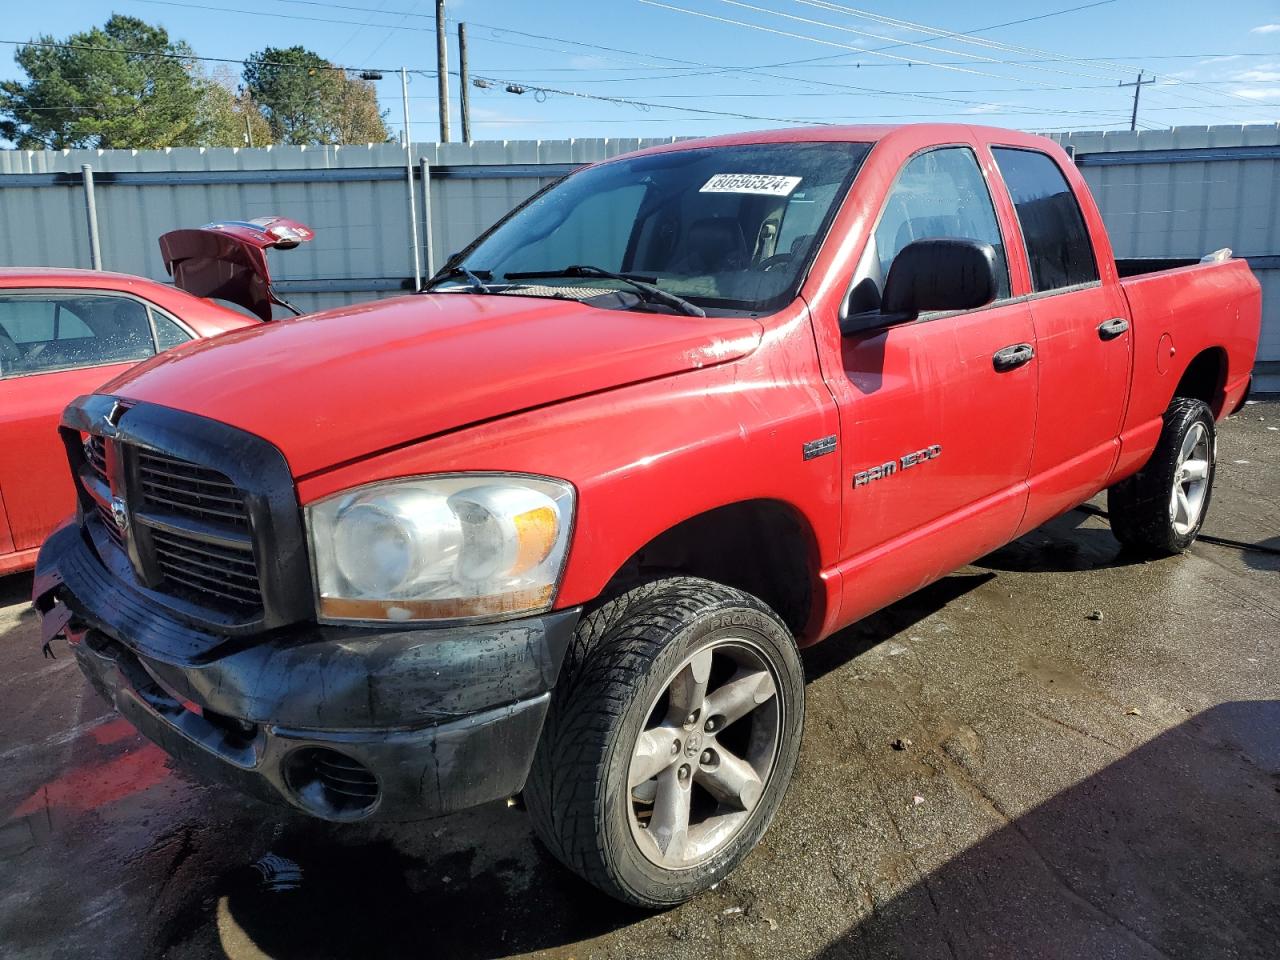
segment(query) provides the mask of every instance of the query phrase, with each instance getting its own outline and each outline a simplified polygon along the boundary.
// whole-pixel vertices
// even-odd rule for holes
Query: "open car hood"
[[[199,228],[175,230],[161,235],[159,242],[166,268],[179,288],[198,297],[224,300],[244,307],[265,321],[272,320],[272,304],[279,304],[297,313],[294,308],[273,291],[266,252],[269,248],[290,249],[314,238],[314,231],[301,223],[281,217],[266,217],[248,221],[231,221],[207,224]]]

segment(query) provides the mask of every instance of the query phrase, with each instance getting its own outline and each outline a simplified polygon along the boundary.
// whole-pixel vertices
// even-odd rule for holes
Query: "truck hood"
[[[235,426],[269,440],[284,453],[296,477],[484,420],[604,390],[729,361],[753,351],[763,332],[758,322],[746,317],[692,317],[599,308],[573,301],[511,296],[444,293],[399,297],[239,330],[159,355],[104,386],[99,392],[184,410]]]

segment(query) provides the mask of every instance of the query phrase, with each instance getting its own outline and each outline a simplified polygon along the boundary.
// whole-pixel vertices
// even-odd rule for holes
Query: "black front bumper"
[[[523,788],[563,656],[580,614],[576,609],[490,625],[402,630],[304,625],[198,646],[208,652],[197,658],[185,656],[193,628],[175,620],[109,573],[78,527],[68,524],[48,538],[37,561],[33,601],[53,630],[63,624],[80,666],[97,690],[145,735],[202,776],[327,819],[414,819],[436,816],[514,794]]]

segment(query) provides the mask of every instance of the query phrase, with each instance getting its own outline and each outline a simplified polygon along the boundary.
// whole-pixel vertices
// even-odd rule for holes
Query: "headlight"
[[[574,488],[561,481],[523,476],[474,474],[422,477],[378,483],[350,490],[311,505],[306,510],[319,613],[321,620],[407,621],[494,618],[549,610],[566,555],[574,505]]]

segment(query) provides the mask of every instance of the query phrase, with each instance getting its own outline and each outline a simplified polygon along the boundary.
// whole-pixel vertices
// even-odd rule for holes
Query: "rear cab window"
[[[1037,293],[1073,287],[1098,281],[1099,277],[1091,239],[1079,203],[1057,163],[1046,154],[1030,149],[994,147],[992,151],[1015,208],[1029,260],[1033,289]]]

